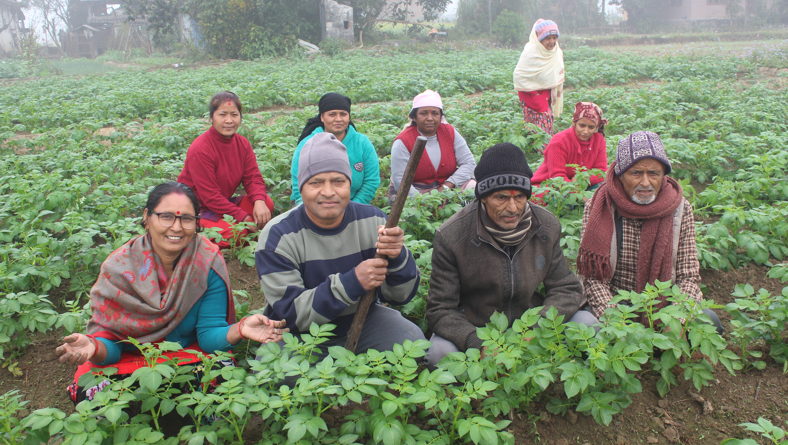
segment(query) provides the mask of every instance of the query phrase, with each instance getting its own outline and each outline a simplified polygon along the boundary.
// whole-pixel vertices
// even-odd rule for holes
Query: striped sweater
[[[350,326],[359,300],[366,292],[355,275],[355,267],[363,261],[374,257],[378,238],[377,227],[385,224],[386,216],[379,208],[350,201],[343,220],[338,227],[331,229],[320,228],[309,219],[303,204],[275,218],[265,226],[260,236],[255,256],[258,273],[267,303],[265,314],[274,320],[286,320],[292,334],[307,333],[312,322],[319,324],[331,323],[337,325],[334,334],[339,337],[345,336]],[[411,253],[404,246],[399,257],[389,261],[388,274],[384,284],[378,290],[378,300],[400,306],[410,301],[418,290],[419,272]]]

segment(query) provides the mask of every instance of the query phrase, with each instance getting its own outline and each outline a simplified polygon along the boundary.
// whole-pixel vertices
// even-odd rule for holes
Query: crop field
[[[352,354],[338,347],[320,364],[309,353],[331,333],[328,327],[316,328],[301,343],[290,339],[286,347],[242,343],[235,351],[240,367],[221,371],[222,382],[214,393],[202,391],[190,368],[159,364],[112,383],[93,400],[74,408],[65,393],[75,370],[56,361],[53,350],[64,334],[84,331],[89,316],[88,293],[106,256],[140,231],[141,210],[152,186],[178,177],[189,144],[207,128],[207,101],[217,91],[230,90],[240,95],[245,111],[241,133],[251,141],[277,214],[289,209],[290,159],[305,120],[315,115],[319,97],[333,90],[353,98],[353,121],[378,149],[383,180],[374,204],[386,209],[391,144],[405,123],[412,97],[429,87],[443,94],[447,119],[465,138],[477,159],[491,145],[506,141],[522,147],[535,171],[545,137],[527,131],[510,79],[520,53],[513,50],[453,50],[449,45],[422,51],[359,51],[312,59],[277,59],[152,70],[123,70],[83,77],[56,76],[13,83],[0,89],[0,443],[190,443],[341,443],[345,444],[648,443],[766,443],[788,427],[788,332],[788,92],[784,50],[755,42],[757,57],[738,51],[611,51],[581,47],[565,51],[567,79],[564,115],[555,123],[558,131],[570,126],[573,103],[593,100],[605,111],[609,159],[613,159],[617,141],[632,131],[649,130],[660,134],[694,212],[706,303],[721,315],[727,333],[721,337],[696,318],[700,308],[666,284],[630,296],[632,308],[607,311],[599,335],[589,328],[562,325],[551,311],[545,319],[529,311],[509,329],[503,315],[479,331],[479,337],[500,348],[497,356],[481,358],[477,349],[459,355],[432,373],[418,364],[429,344],[408,343],[386,353]],[[429,287],[433,233],[470,195],[449,191],[410,199],[400,222],[423,277],[418,295],[400,311],[425,329],[424,310]],[[562,220],[564,252],[573,268],[581,235],[582,180],[575,183],[549,182],[548,208]],[[248,246],[226,251],[239,317],[264,305],[254,267],[254,237]],[[629,311],[643,310],[672,329],[666,332],[632,322]],[[653,315],[649,309],[660,292],[677,303]],[[152,364],[160,351],[140,346]],[[203,364],[207,370],[218,357],[206,357]],[[280,385],[287,375],[297,383]],[[208,382],[220,372],[206,372]]]

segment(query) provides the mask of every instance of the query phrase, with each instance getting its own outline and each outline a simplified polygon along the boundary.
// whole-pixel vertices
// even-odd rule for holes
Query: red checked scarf
[[[598,128],[598,132],[604,135],[604,127],[609,123],[608,120],[603,118],[603,114],[601,108],[593,102],[578,102],[576,105],[573,117],[573,123],[576,123],[580,119],[585,118],[593,121]]]
[[[664,176],[660,190],[655,201],[646,205],[636,204],[625,192],[621,181],[614,173],[615,161],[608,170],[605,183],[600,186],[592,199],[591,208],[588,221],[580,247],[577,261],[579,273],[587,277],[593,277],[601,281],[611,280],[614,272],[611,267],[610,254],[615,224],[612,205],[624,217],[643,221],[639,246],[637,270],[637,292],[642,292],[648,282],[653,284],[655,280],[666,281],[671,280],[673,271],[673,214],[683,199],[683,194],[680,184],[668,176]],[[667,302],[663,301],[657,308],[664,307]]]
[[[228,324],[235,323],[235,311],[226,265],[218,247],[202,235],[197,234],[183,251],[170,279],[166,278],[160,258],[153,252],[150,235],[146,233],[136,237],[111,254],[102,264],[99,278],[91,290],[91,307],[93,316],[88,325],[88,333],[108,338],[114,336],[113,340],[132,337],[143,343],[159,341],[176,328],[207,289],[209,272],[212,268],[225,282],[228,292]]]

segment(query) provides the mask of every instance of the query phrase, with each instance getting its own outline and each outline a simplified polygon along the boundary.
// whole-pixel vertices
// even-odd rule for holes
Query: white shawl
[[[562,51],[557,42],[554,50],[547,50],[537,38],[536,27],[540,20],[533,27],[530,36],[529,41],[525,46],[513,75],[514,88],[518,91],[538,91],[550,89],[552,107],[555,118],[559,117],[563,109],[563,84],[565,80],[564,62]]]

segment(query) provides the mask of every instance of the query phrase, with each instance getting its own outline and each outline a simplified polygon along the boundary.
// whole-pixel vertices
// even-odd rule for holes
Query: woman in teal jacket
[[[352,173],[351,182],[351,200],[363,204],[370,204],[373,199],[380,184],[379,161],[375,148],[366,136],[356,131],[355,127],[350,118],[351,99],[336,93],[326,93],[319,101],[319,115],[308,120],[303,130],[293,157],[291,169],[291,178],[297,178],[298,172],[298,160],[302,149],[306,142],[316,134],[323,132],[329,132],[335,135],[346,147]],[[291,200],[296,205],[302,204],[302,199],[297,186],[292,187]]]

